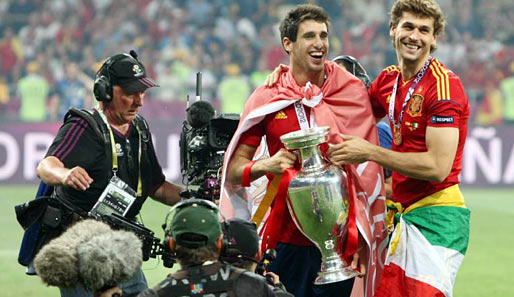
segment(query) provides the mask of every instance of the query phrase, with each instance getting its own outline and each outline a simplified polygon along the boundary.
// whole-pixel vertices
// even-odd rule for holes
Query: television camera
[[[212,201],[220,199],[220,175],[224,157],[225,151],[239,123],[239,114],[221,114],[217,115],[212,105],[207,101],[201,101],[201,72],[198,72],[196,79],[196,99],[190,106],[188,96],[188,105],[186,111],[186,120],[184,121],[180,138],[180,151],[181,171],[183,179],[183,183],[187,185],[187,190],[181,193],[182,198],[193,198],[206,199]]]

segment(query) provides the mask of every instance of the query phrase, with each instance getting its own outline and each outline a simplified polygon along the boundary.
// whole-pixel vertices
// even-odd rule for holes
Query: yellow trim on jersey
[[[439,65],[439,66],[444,73],[445,74],[446,92],[447,92],[446,95],[447,95],[445,99],[451,100],[450,91],[450,87],[448,71],[442,66],[439,60],[436,60],[437,65]]]
[[[447,70],[443,68],[439,61],[438,60],[434,60],[434,61],[430,66],[430,70],[431,68],[433,74],[436,79],[437,87],[437,100],[447,100],[451,99],[450,94],[449,82],[449,78]]]
[[[434,68],[432,62],[430,66],[429,66],[432,72],[432,73],[436,80],[437,99],[438,101],[442,97],[441,94],[441,84],[440,79],[438,74]]]
[[[399,70],[398,66],[394,65],[391,65],[382,70],[384,72],[388,72],[386,73],[392,72],[394,71],[399,72]]]

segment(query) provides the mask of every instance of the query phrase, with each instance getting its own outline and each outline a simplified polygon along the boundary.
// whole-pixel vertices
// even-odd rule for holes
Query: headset
[[[251,257],[244,255],[243,252],[238,249],[237,244],[230,230],[230,224],[235,223],[234,221],[230,220],[225,220],[222,224],[222,229],[226,242],[224,253],[221,254],[220,257],[223,260],[231,263],[246,260],[253,262],[258,264],[262,256],[260,247],[258,247],[256,254]],[[250,228],[254,228],[257,233],[257,228],[256,224],[252,222],[247,221],[242,224],[248,224]]]
[[[168,221],[169,215],[173,213],[173,217],[181,211],[186,208],[191,207],[196,204],[198,206],[204,207],[208,209],[213,211],[220,216],[223,217],[218,208],[216,204],[210,201],[203,199],[195,199],[193,198],[184,200],[178,203],[169,210],[165,218],[165,222],[161,225],[165,232],[164,247],[164,251],[175,255],[176,247],[176,243],[171,234],[170,230],[171,226],[168,226]],[[217,242],[217,249],[220,254],[226,254],[229,244],[221,235]],[[222,229],[222,236],[224,233]]]
[[[347,71],[351,73],[358,78],[363,82],[368,90],[371,84],[371,81],[364,67],[359,63],[357,59],[352,56],[348,55],[343,55],[335,57],[331,60],[339,64],[343,64]]]
[[[115,63],[124,59],[128,57],[132,57],[139,63],[138,57],[137,53],[133,50],[130,51],[130,56],[126,54],[117,54],[112,56],[107,59],[98,71],[95,78],[93,90],[94,96],[97,101],[109,102],[112,101],[113,95],[113,84],[111,78],[111,68]]]

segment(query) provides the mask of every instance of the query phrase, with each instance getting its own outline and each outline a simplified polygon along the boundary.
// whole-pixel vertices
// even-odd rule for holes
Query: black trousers
[[[291,293],[297,297],[350,297],[353,286],[354,278],[341,282],[324,285],[315,285],[313,284],[321,265],[321,254],[316,246],[300,246],[282,243],[278,243],[277,248],[277,256],[271,265],[271,271],[279,275],[281,281],[284,285],[289,293]]]

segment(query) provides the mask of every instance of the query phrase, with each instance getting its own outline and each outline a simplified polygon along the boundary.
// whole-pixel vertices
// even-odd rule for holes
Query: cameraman
[[[228,243],[228,247],[224,255],[220,256],[220,260],[225,261],[236,267],[257,273],[256,270],[258,265],[263,265],[262,260],[259,262],[261,255],[259,243],[259,238],[255,224],[245,220],[237,218],[233,218],[222,223],[224,235]],[[280,277],[272,272],[265,272],[266,279],[274,292],[277,296],[294,296],[288,292],[278,278]]]
[[[94,87],[94,94],[99,103],[99,108],[90,111],[70,110],[65,117],[64,122],[43,160],[37,166],[37,175],[48,185],[55,187],[54,196],[73,213],[73,217],[84,216],[90,211],[108,185],[117,177],[116,184],[121,180],[134,195],[132,204],[125,216],[132,221],[139,212],[144,202],[148,196],[167,205],[172,205],[180,200],[179,193],[182,189],[177,185],[167,182],[157,159],[147,123],[138,113],[143,104],[144,92],[149,88],[159,86],[149,78],[142,63],[138,60],[135,51],[129,53],[117,54],[108,58],[97,72]],[[134,296],[148,287],[143,273],[140,269],[131,280],[120,285],[125,297]],[[93,292],[88,292],[82,286],[69,290],[61,289],[61,296],[93,296]]]
[[[222,234],[219,211],[216,205],[210,201],[199,199],[189,199],[181,202],[172,209],[170,226],[167,228],[168,242],[171,252],[175,254],[183,270],[170,275],[163,281],[152,289],[148,289],[140,294],[139,297],[160,296],[168,297],[179,296],[231,296],[242,297],[277,296],[267,284],[265,279],[245,270],[218,261],[220,253],[223,248]]]

